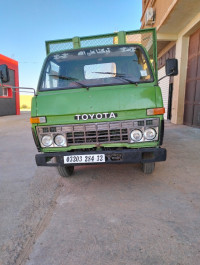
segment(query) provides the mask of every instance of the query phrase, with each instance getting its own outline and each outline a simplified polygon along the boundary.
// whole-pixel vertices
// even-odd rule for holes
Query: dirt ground
[[[200,129],[183,126],[177,126],[167,123],[166,125],[164,145],[167,149],[168,153],[167,161],[156,164],[155,172],[151,175],[143,175],[140,165],[109,165],[76,167],[74,177],[65,180],[59,176],[55,168],[36,167],[33,155],[37,152],[33,142],[27,113],[17,117],[0,117],[0,164],[0,265],[22,264],[31,265],[133,265],[195,265],[200,264]]]

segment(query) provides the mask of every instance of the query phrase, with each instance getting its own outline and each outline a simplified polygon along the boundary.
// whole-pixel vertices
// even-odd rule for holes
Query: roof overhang
[[[200,0],[189,0],[191,1],[185,0],[176,0],[176,2],[174,1],[173,3],[168,9],[165,16],[163,18],[160,23],[157,27],[157,32],[160,34],[168,34],[172,35],[172,37],[179,34],[187,25],[192,19],[200,13]]]
[[[170,45],[170,43],[175,42],[178,40],[178,36],[180,33],[184,31],[184,30],[193,19],[200,14],[200,0],[174,0],[173,2],[166,12],[165,16],[163,18],[157,26],[157,36],[158,46],[157,44],[158,51],[158,55],[159,53]]]

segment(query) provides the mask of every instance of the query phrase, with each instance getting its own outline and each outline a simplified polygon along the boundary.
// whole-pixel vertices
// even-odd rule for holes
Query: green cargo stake
[[[71,40],[73,40],[73,48],[76,49],[80,48],[80,38],[79,37],[75,37]]]
[[[119,32],[118,33],[118,44],[125,44],[126,42],[126,32],[122,31],[121,31]]]

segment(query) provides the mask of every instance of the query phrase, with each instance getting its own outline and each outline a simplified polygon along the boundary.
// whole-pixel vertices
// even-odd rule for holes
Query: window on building
[[[8,88],[6,87],[3,88],[3,93],[2,93],[4,97],[7,97],[8,95]]]
[[[2,87],[0,87],[0,98],[13,98],[13,91],[12,87],[8,87],[11,86],[15,86],[15,71],[11,69],[9,69],[10,80],[2,85],[4,86]]]

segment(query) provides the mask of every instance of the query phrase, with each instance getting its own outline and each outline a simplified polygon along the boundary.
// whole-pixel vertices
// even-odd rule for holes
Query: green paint
[[[58,91],[39,92],[37,98],[37,107],[38,109],[37,116],[68,115],[90,113],[107,112],[116,111],[139,110],[148,108],[152,108],[156,107],[158,103],[160,104],[163,102],[156,102],[156,87],[152,86],[152,84],[140,84],[136,87],[133,83],[129,85],[107,86],[103,87],[93,87],[88,90],[84,88],[73,89]]]
[[[32,100],[31,117],[41,116],[45,116],[47,120],[47,124],[33,124],[32,126],[35,130],[37,126],[52,125],[76,124],[87,123],[94,123],[110,121],[119,121],[139,119],[152,118],[146,114],[149,108],[163,107],[162,97],[160,88],[157,85],[157,58],[156,35],[156,29],[144,29],[142,30],[125,32],[124,30],[117,33],[83,37],[74,37],[73,39],[69,39],[49,41],[46,42],[46,49],[47,53],[52,55],[51,50],[53,46],[56,51],[57,44],[63,44],[72,49],[77,49],[82,48],[83,51],[85,46],[81,47],[81,43],[97,43],[96,47],[98,48],[98,40],[102,47],[102,40],[105,40],[105,48],[107,46],[106,41],[111,40],[113,45],[126,45],[126,40],[128,40],[134,36],[141,36],[142,42],[140,46],[145,43],[146,47],[145,49],[147,60],[154,59],[153,67],[150,63],[154,78],[154,82],[134,84],[123,84],[108,86],[91,87],[88,89],[84,88],[80,88],[64,90],[36,92],[38,93]],[[159,147],[159,141],[153,141],[155,142],[133,143],[123,143],[101,144],[101,146],[108,147],[141,148],[142,147]],[[100,120],[96,119],[88,120],[87,121],[74,119],[74,115],[105,113],[109,113],[112,112],[117,113],[117,117],[110,119],[105,118]],[[54,152],[67,151],[94,147],[96,146],[91,144],[82,146],[84,145],[71,146],[64,148],[41,148],[41,152]],[[150,50],[148,46],[151,39],[153,41],[153,45]],[[161,121],[163,119],[163,115],[158,115]],[[68,49],[62,51],[67,53]],[[42,72],[45,70],[44,66]],[[138,41],[135,42],[138,45]]]
[[[73,48],[76,49],[80,48],[81,46],[80,42],[80,38],[79,37],[75,37],[71,40],[73,40]]]
[[[118,33],[118,44],[125,44],[126,42],[126,32],[122,31],[121,31],[119,32]]]

